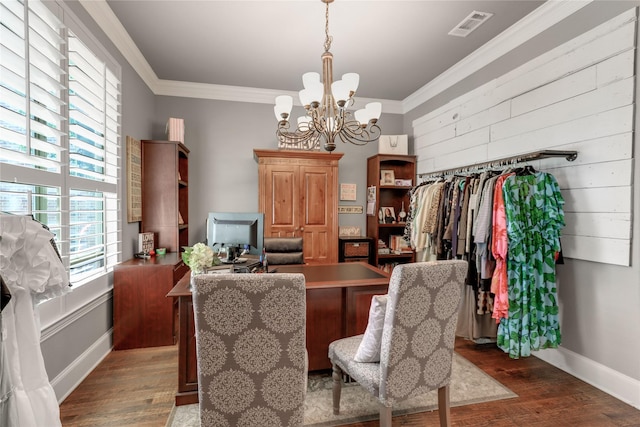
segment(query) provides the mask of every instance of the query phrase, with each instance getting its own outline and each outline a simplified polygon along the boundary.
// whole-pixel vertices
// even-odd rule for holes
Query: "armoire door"
[[[274,164],[276,165],[265,165],[265,215],[264,233],[265,237],[294,237],[299,236],[300,210],[299,177],[299,167],[290,165]]]
[[[300,166],[300,213],[299,230],[303,238],[303,252],[306,263],[319,263],[336,262],[334,255],[335,237],[333,227],[334,216],[338,213],[331,211],[334,205],[335,191],[331,190],[333,185],[332,168],[321,166]]]

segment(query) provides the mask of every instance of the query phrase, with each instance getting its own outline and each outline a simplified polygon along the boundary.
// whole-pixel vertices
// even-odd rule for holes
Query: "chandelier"
[[[359,83],[359,75],[355,73],[344,74],[341,80],[333,81],[333,56],[329,50],[333,39],[329,35],[329,4],[334,0],[320,0],[326,4],[325,23],[325,35],[324,52],[322,56],[322,83],[317,72],[306,72],[302,77],[304,89],[299,92],[300,101],[306,111],[306,115],[297,118],[297,128],[291,131],[289,119],[293,103],[293,97],[286,95],[276,97],[274,111],[279,124],[276,133],[281,145],[312,150],[318,148],[321,138],[324,142],[324,149],[330,152],[336,149],[336,137],[340,137],[343,143],[349,142],[358,145],[364,145],[379,138],[380,132],[377,121],[381,113],[382,106],[380,102],[371,102],[362,109],[356,110],[353,114],[347,109],[354,104],[354,96]]]

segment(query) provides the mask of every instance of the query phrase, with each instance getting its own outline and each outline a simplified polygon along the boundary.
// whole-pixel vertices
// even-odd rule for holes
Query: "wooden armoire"
[[[338,163],[344,153],[331,153],[316,151],[300,151],[266,150],[254,149],[254,156],[258,164],[259,186],[258,209],[265,214],[264,237],[303,237],[303,251],[306,264],[334,263],[338,261]]]

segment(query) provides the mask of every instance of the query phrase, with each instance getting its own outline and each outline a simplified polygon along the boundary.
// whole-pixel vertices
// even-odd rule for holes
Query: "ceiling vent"
[[[448,34],[453,36],[464,37],[468,36],[472,32],[476,29],[486,21],[494,15],[486,12],[473,11],[451,30]]]

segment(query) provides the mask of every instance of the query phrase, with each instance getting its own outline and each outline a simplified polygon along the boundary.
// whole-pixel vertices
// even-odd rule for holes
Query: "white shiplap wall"
[[[634,71],[637,12],[634,8],[492,81],[457,98],[413,122],[414,142],[418,174],[445,169],[455,168],[545,149],[576,150],[579,157],[572,163],[560,157],[532,162],[537,169],[553,173],[559,183],[565,202],[566,225],[562,235],[563,255],[570,258],[620,265],[630,265],[633,160],[635,83]]]

